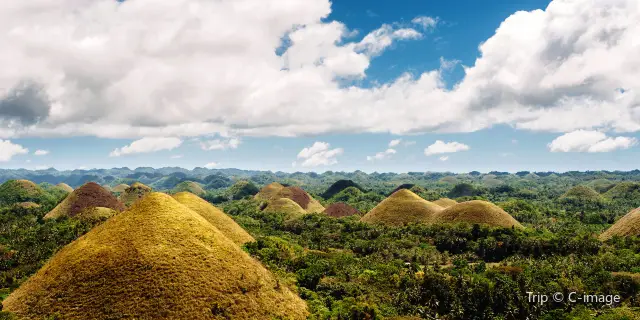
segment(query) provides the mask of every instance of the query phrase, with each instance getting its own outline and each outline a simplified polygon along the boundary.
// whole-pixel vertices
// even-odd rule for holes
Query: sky
[[[174,166],[285,171],[361,171],[370,172],[445,171],[509,171],[636,170],[640,124],[640,39],[640,4],[636,0],[454,1],[268,0],[62,0],[54,4],[44,0],[7,0],[0,2],[0,156],[0,168],[61,169]]]

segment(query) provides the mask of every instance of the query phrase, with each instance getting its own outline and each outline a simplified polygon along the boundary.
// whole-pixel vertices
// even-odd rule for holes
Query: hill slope
[[[608,229],[599,236],[601,240],[605,241],[615,236],[627,237],[632,236],[640,236],[640,207],[631,211],[620,219]]]
[[[44,190],[34,183],[28,180],[9,180],[0,185],[0,207],[22,202],[33,202],[38,203],[46,197],[46,194]]]
[[[358,189],[359,190],[364,192],[365,190],[359,185],[353,181],[351,180],[339,180],[334,183],[321,195],[323,199],[328,199],[332,197],[336,194],[349,187],[353,187]]]
[[[330,205],[325,209],[324,214],[333,217],[337,218],[350,216],[354,215],[358,215],[362,214],[355,208],[345,203],[339,202]]]
[[[522,229],[522,225],[501,208],[489,202],[478,200],[473,200],[459,203],[447,208],[435,215],[433,222],[436,223],[460,223],[483,224],[494,226],[506,227],[509,228],[514,226]]]
[[[444,208],[446,208],[452,206],[458,203],[458,202],[452,199],[448,198],[441,198],[432,202]]]
[[[561,196],[561,199],[573,199],[583,201],[599,201],[603,199],[600,194],[591,188],[587,186],[583,185],[579,185],[574,187],[573,187],[566,192]]]
[[[172,190],[174,193],[185,192],[189,192],[199,196],[204,194],[205,190],[197,183],[192,181],[184,181],[175,186],[176,187]]]
[[[319,213],[323,212],[325,208],[320,203],[301,188],[296,186],[290,186],[286,187],[279,183],[275,182],[264,187],[255,195],[255,199],[259,200],[268,201],[269,203],[279,199],[285,198],[294,202],[307,213]],[[280,201],[276,206],[285,206],[291,209],[292,206],[285,201]]]
[[[256,241],[251,235],[250,235],[231,218],[221,210],[217,208],[205,200],[191,193],[185,192],[181,192],[172,196],[179,202],[200,215],[217,228],[227,237],[238,245],[243,245],[244,243]]]
[[[55,186],[58,187],[60,189],[70,193],[71,191],[72,193],[74,189],[72,187],[65,183],[60,183]]]
[[[130,207],[132,205],[137,201],[152,191],[150,187],[138,182],[134,182],[130,187],[126,188],[124,192],[120,194],[118,198],[126,207]]]
[[[361,219],[361,221],[371,223],[398,226],[410,223],[430,223],[436,213],[442,210],[443,208],[431,202],[425,200],[415,194],[409,190],[405,189],[401,189],[396,192],[381,202]]]
[[[78,188],[68,195],[66,198],[44,217],[46,219],[58,218],[63,216],[72,217],[81,216],[79,217],[91,218],[91,215],[87,216],[86,210],[96,208],[106,208],[118,211],[123,211],[125,208],[123,204],[114,197],[111,193],[95,183],[89,182]],[[106,210],[99,211],[100,216],[104,216]],[[91,212],[98,213],[93,211]]]
[[[61,319],[273,319],[305,319],[307,314],[305,302],[286,288],[278,285],[277,280],[263,267],[201,216],[179,203],[170,196],[160,193],[151,193],[128,210],[108,220],[61,250],[41,269],[3,302],[5,310],[13,312],[24,318],[47,318],[57,313]]]

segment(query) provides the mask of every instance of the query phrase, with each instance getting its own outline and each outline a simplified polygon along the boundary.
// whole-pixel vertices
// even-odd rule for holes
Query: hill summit
[[[305,302],[275,279],[267,270],[204,218],[166,194],[150,193],[126,211],[113,217],[59,251],[34,275],[4,301],[4,309],[17,314],[20,318],[35,319],[47,318],[56,315],[63,319],[303,319],[308,315]]]
[[[324,213],[328,216],[338,218],[362,214],[357,209],[347,204],[342,202],[338,202],[330,205],[325,209]]]
[[[607,230],[601,234],[599,238],[604,241],[609,239],[615,236],[625,237],[636,236],[640,236],[640,207],[631,211],[627,214],[621,218]]]
[[[44,217],[46,219],[58,218],[63,216],[72,217],[81,217],[92,218],[97,214],[102,217],[106,217],[114,214],[115,212],[124,210],[125,206],[108,191],[103,188],[99,185],[93,182],[89,182],[78,188],[68,195],[66,198]],[[102,208],[97,210],[94,208]]]
[[[46,195],[45,191],[37,185],[29,180],[9,180],[0,185],[0,207],[3,206],[23,202],[32,202],[39,203]]]
[[[227,237],[238,245],[243,245],[244,243],[256,241],[251,235],[250,235],[231,218],[221,210],[216,207],[205,200],[189,192],[181,192],[173,195],[174,199],[200,215],[217,228]]]
[[[74,189],[72,187],[65,183],[60,183],[55,186],[62,190],[71,193],[69,192],[73,192]]]
[[[459,203],[449,207],[438,213],[433,221],[435,223],[459,223],[482,224],[509,228],[514,227],[522,228],[522,225],[506,212],[496,205],[486,201],[476,200]]]
[[[401,226],[410,223],[430,223],[436,214],[442,210],[443,208],[431,202],[425,200],[408,189],[400,189],[384,200],[375,207],[368,213],[362,217],[361,221],[371,223],[397,226]]]
[[[299,211],[296,206],[292,205],[289,201],[281,200],[276,203],[271,203],[280,199],[286,199],[290,200],[302,209],[302,213],[320,213],[324,211],[324,207],[320,203],[301,188],[296,186],[288,186],[286,187],[279,183],[275,182],[262,188],[254,197],[259,200],[267,201],[269,205],[267,207],[273,211],[277,211],[277,208],[288,208],[291,214]]]
[[[121,193],[118,199],[127,207],[130,207],[134,203],[152,191],[151,188],[139,182],[134,182],[131,186],[127,187],[123,193]]]

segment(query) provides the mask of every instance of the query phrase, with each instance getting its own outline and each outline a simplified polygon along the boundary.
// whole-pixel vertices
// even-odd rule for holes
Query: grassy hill
[[[598,237],[602,240],[607,240],[615,236],[626,237],[636,237],[640,236],[640,207],[631,211],[627,214],[621,218],[614,224]]]
[[[174,199],[200,215],[217,228],[227,237],[238,245],[242,245],[245,243],[254,241],[256,240],[243,229],[230,217],[222,211],[203,199],[191,193],[185,192],[181,192],[173,195]]]
[[[340,202],[338,203],[334,203],[330,205],[325,209],[324,214],[329,215],[327,216],[338,218],[350,216],[355,215],[361,215],[361,212],[355,208],[345,203]]]
[[[124,192],[118,197],[119,201],[123,203],[126,207],[130,207],[132,205],[137,201],[152,191],[153,189],[139,182],[134,182],[130,187],[126,188]]]
[[[68,195],[66,198],[43,218],[50,219],[65,217],[92,218],[102,218],[106,215],[125,210],[125,206],[109,192],[96,183],[90,182],[78,188]],[[104,208],[102,209],[94,210],[94,208]]]
[[[478,200],[473,200],[460,203],[451,206],[436,214],[433,220],[434,223],[459,223],[482,224],[492,226],[506,227],[509,228],[514,226],[522,229],[522,225],[501,208],[489,202]]]
[[[436,213],[442,210],[443,208],[433,203],[423,199],[407,189],[401,189],[384,200],[363,217],[361,221],[369,223],[380,224],[394,226],[399,226],[411,223],[430,223]]]
[[[307,305],[285,286],[281,286],[271,274],[204,218],[165,194],[151,193],[128,210],[108,220],[61,250],[41,269],[3,302],[4,308],[23,318],[104,319],[306,319]]]
[[[458,203],[458,202],[452,199],[446,198],[441,198],[432,202],[444,208],[445,208],[449,207]]]
[[[33,182],[26,180],[10,180],[0,185],[0,207],[22,202],[32,202],[39,203],[45,201],[50,198],[45,191]]]
[[[177,187],[175,187],[172,191],[174,193],[185,192],[189,192],[199,196],[204,194],[205,190],[198,183],[191,181],[184,181],[175,186]]]
[[[561,196],[561,199],[571,199],[581,201],[599,201],[603,200],[602,196],[597,192],[593,189],[587,186],[583,185],[579,185],[574,187],[573,187]]]
[[[334,183],[321,195],[323,199],[328,199],[332,197],[342,191],[350,187],[352,187],[364,192],[366,191],[359,185],[353,181],[351,180],[346,180],[342,179],[344,180],[339,180]]]

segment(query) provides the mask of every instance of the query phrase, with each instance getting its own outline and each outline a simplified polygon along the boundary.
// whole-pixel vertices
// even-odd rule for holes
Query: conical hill
[[[375,207],[360,220],[364,222],[394,226],[400,226],[411,223],[430,223],[435,215],[442,210],[442,207],[423,199],[411,191],[406,189],[400,189],[384,200]]]
[[[627,214],[621,218],[607,230],[601,234],[599,238],[604,241],[609,239],[615,236],[625,237],[640,236],[640,207],[631,211]]]
[[[217,228],[226,236],[238,245],[243,245],[244,243],[256,241],[256,240],[241,227],[230,217],[221,210],[216,207],[205,200],[189,192],[181,192],[174,195],[173,196],[177,201],[200,215]]]
[[[166,194],[152,192],[126,211],[113,217],[62,249],[41,269],[3,302],[5,311],[16,313],[20,318],[33,319],[49,318],[55,315],[62,319],[255,319],[305,319],[308,313],[305,302],[275,279],[267,270],[204,218]]]
[[[112,209],[114,213],[125,209],[124,205],[109,192],[96,183],[90,182],[78,188],[68,195],[66,198],[44,217],[45,219],[58,218],[63,216],[72,217],[92,218],[90,213],[98,213],[102,218],[108,211],[103,209],[96,211],[92,209],[97,208],[103,208]]]
[[[462,202],[449,207],[438,213],[434,218],[434,223],[459,223],[482,224],[493,226],[506,227],[508,228],[513,227],[522,228],[522,225],[501,208],[489,202],[478,200],[474,200],[472,201]]]

